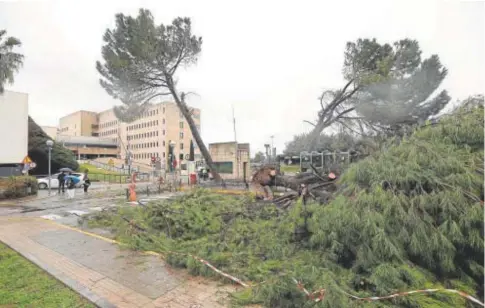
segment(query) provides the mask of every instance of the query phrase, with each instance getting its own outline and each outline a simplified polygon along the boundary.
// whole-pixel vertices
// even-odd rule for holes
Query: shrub
[[[24,197],[28,195],[33,195],[37,194],[38,187],[36,178],[31,176],[12,176],[5,179],[0,179],[0,190],[2,191],[0,194],[0,198],[5,198],[10,199]],[[30,193],[28,193],[28,187],[30,187]]]

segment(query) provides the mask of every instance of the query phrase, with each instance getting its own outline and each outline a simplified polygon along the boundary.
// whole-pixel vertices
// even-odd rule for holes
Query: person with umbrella
[[[61,192],[61,190],[63,194],[65,191],[65,175],[67,175],[63,172],[60,172],[57,178],[59,183],[58,188],[58,194],[62,193]]]
[[[58,188],[58,193],[60,194],[62,190],[62,193],[66,192],[65,191],[65,177],[68,172],[72,172],[73,171],[69,168],[63,168],[59,169],[60,172],[57,178],[59,183]]]
[[[72,172],[69,172],[68,175],[65,176],[65,185],[67,186],[68,198],[69,199],[70,199],[74,198],[75,194],[75,190],[74,189],[75,185],[79,183],[80,182],[80,178],[73,175],[72,176]]]

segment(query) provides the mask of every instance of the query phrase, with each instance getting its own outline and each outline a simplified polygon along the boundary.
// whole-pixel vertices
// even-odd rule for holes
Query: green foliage
[[[475,108],[473,112],[461,113],[442,119],[438,125],[426,127],[417,131],[410,137],[380,153],[353,166],[341,177],[340,182],[346,186],[342,194],[328,206],[315,212],[309,228],[313,233],[311,241],[315,248],[325,251],[332,260],[360,275],[370,275],[370,283],[367,289],[382,295],[393,289],[401,289],[405,286],[418,287],[396,273],[396,265],[411,263],[431,273],[444,284],[454,280],[459,280],[483,296],[483,209],[478,198],[483,192],[483,108]],[[385,271],[385,281],[379,278],[379,271]]]
[[[399,143],[390,142],[387,149],[353,165],[340,178],[341,190],[336,198],[326,206],[298,202],[286,212],[268,203],[254,203],[249,196],[238,197],[215,195],[201,189],[174,201],[156,202],[144,207],[120,208],[116,214],[98,213],[91,222],[92,226],[110,226],[121,241],[136,249],[164,252],[175,251],[194,254],[207,260],[220,269],[245,281],[259,284],[233,295],[233,304],[238,305],[257,303],[269,307],[463,307],[468,304],[464,298],[448,293],[420,294],[369,303],[351,299],[345,292],[362,297],[388,295],[395,292],[429,288],[455,288],[483,298],[483,209],[477,198],[483,191],[483,109],[477,108],[470,111],[463,111],[442,120],[439,124],[426,126]],[[204,265],[186,256],[166,253],[169,264],[189,269],[192,274],[221,278]],[[325,300],[317,304],[308,300],[291,279],[298,279],[310,291],[326,288]],[[127,224],[123,217],[133,221],[147,232],[138,231]]]
[[[344,62],[343,73],[346,80],[356,79],[358,83],[364,85],[385,80],[389,74],[392,65],[391,63],[393,51],[391,46],[388,44],[381,45],[375,39],[363,39],[359,38],[356,42],[347,42],[344,54]]]
[[[295,135],[290,142],[286,143],[284,153],[288,155],[299,155],[299,152],[316,150],[320,152],[326,150],[333,152],[334,151],[343,151],[354,150],[359,151],[362,153],[369,153],[377,149],[378,145],[374,139],[370,137],[357,137],[345,132],[331,135],[325,134],[321,134],[313,148],[308,134]]]
[[[4,178],[0,179],[0,190],[3,192],[0,194],[0,198],[12,199],[15,198],[25,197],[25,196],[37,194],[38,189],[37,184],[37,180],[35,177],[27,176],[10,176],[12,177]],[[30,194],[27,189],[30,186]]]
[[[6,33],[6,30],[0,30],[0,94],[4,93],[4,87],[5,83],[14,83],[14,74],[19,70],[23,63],[24,56],[21,54],[14,52],[13,53],[13,49],[21,46],[21,42],[17,38],[11,37],[5,37]]]
[[[254,157],[251,161],[255,163],[260,163],[264,161],[265,159],[265,154],[263,152],[259,151],[257,152],[256,152]]]
[[[78,294],[39,268],[22,257],[17,253],[0,242],[0,307],[66,307],[91,308],[95,306]]]
[[[28,156],[37,164],[36,168],[30,171],[31,174],[42,175],[48,174],[48,149],[46,143],[47,140],[51,139],[35,122],[31,117],[29,117],[28,130],[29,134],[28,139]],[[61,168],[70,168],[76,171],[79,167],[74,154],[68,149],[64,148],[61,144],[54,142],[52,150],[51,172],[53,173],[57,172]]]

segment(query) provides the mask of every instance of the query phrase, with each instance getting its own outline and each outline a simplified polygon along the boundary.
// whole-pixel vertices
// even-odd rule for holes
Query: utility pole
[[[274,142],[274,135],[272,135],[271,137],[270,135],[271,141],[271,149],[270,153],[271,161],[272,163],[274,158],[273,156]]]
[[[237,144],[236,126],[236,121],[234,111],[234,107],[232,104],[232,108],[233,122],[233,126],[234,136],[234,140]]]
[[[236,178],[239,179],[239,166],[240,164],[238,147],[236,131],[236,122],[234,110],[234,105],[232,105],[233,126],[234,136],[235,147],[236,169]]]

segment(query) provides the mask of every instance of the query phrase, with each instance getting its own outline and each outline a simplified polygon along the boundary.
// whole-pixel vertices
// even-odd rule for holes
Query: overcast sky
[[[140,7],[151,9],[157,22],[168,23],[177,16],[191,16],[195,33],[203,37],[202,51],[198,64],[186,71],[180,71],[180,90],[197,92],[199,96],[190,96],[189,104],[202,109],[202,135],[206,143],[234,140],[231,105],[235,108],[238,142],[251,142],[252,152],[263,149],[263,144],[269,142],[272,134],[279,153],[291,136],[311,129],[303,120],[313,120],[319,105],[317,99],[322,90],[339,87],[343,84],[341,72],[345,43],[361,37],[375,37],[381,42],[390,42],[407,37],[419,40],[424,56],[437,53],[450,72],[443,84],[455,100],[464,98],[471,94],[484,93],[485,41],[484,3],[479,1],[393,1],[389,0],[321,1],[264,1],[69,1],[55,2],[0,2],[0,29],[6,29],[9,35],[17,37],[23,42],[21,52],[26,56],[24,67],[16,77],[16,83],[6,89],[29,93],[29,114],[41,125],[57,125],[60,117],[80,109],[98,111],[107,109],[118,103],[107,95],[99,84],[95,63],[101,56],[102,35],[107,27],[113,27],[115,13],[136,14]]]

